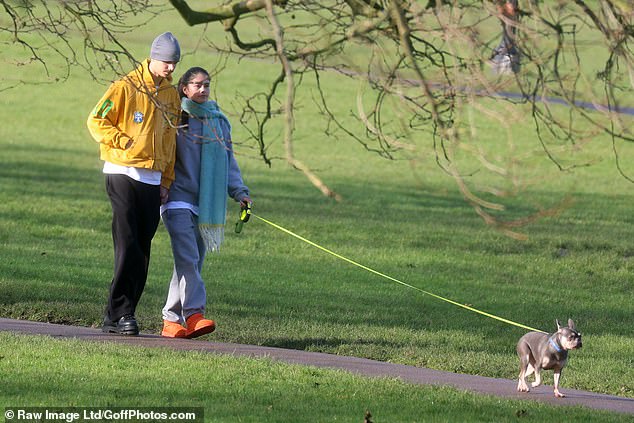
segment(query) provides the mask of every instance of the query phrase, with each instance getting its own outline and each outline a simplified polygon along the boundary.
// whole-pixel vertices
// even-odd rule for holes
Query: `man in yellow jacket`
[[[102,328],[104,332],[138,336],[139,330],[135,315],[135,311],[147,279],[152,239],[157,229],[160,217],[159,210],[161,203],[166,200],[169,188],[174,178],[174,169],[176,145],[176,126],[180,110],[180,100],[176,89],[172,84],[172,75],[180,58],[180,45],[170,31],[157,36],[151,45],[150,58],[141,63],[139,67],[111,85],[97,104],[87,121],[88,130],[100,146],[100,156],[104,163],[103,171],[106,181],[106,188],[112,207],[112,233],[114,248],[114,271]]]

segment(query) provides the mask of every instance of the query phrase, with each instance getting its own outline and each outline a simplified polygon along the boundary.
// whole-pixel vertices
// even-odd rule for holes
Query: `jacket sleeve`
[[[232,145],[229,141],[229,149],[228,153],[229,157],[228,186],[228,193],[231,198],[238,202],[242,201],[244,198],[249,196],[249,188],[244,184],[238,164],[234,156]]]
[[[88,129],[95,141],[99,143],[105,144],[113,148],[124,149],[131,138],[119,128],[124,116],[126,97],[126,91],[122,83],[114,82],[108,89],[104,95],[99,101],[89,116],[87,122]]]
[[[166,152],[167,162],[165,170],[162,172],[161,185],[162,186],[169,189],[171,186],[175,178],[175,171],[174,171],[176,156],[176,129],[172,127],[172,130],[167,129],[164,140],[171,140],[171,142],[167,142]]]
[[[244,198],[249,196],[249,189],[244,183],[242,178],[240,169],[234,155],[229,125],[223,128],[223,133],[228,134],[226,142],[228,158],[228,195],[236,201],[240,203]]]
[[[177,125],[179,124],[180,113],[180,103],[178,95],[176,93],[169,115],[170,122],[166,122],[166,126],[163,137],[165,147],[166,167],[162,174],[161,186],[169,189],[175,178],[175,172],[174,170],[176,158]]]

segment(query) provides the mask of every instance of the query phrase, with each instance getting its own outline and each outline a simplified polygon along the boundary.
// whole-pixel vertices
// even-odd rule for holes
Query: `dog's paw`
[[[557,398],[563,398],[566,396],[558,390],[555,390],[554,392],[554,396]]]
[[[518,386],[517,387],[517,391],[520,392],[529,392],[530,390],[526,383],[519,382]]]

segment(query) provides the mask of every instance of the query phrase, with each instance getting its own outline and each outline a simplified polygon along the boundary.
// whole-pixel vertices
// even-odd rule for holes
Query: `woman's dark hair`
[[[183,91],[183,88],[192,80],[195,75],[199,74],[203,74],[210,78],[209,74],[204,68],[198,67],[191,67],[183,74],[179,80],[177,89],[181,99],[186,96]],[[189,115],[183,110],[181,113],[180,125],[183,125],[183,130],[187,130]]]
[[[204,74],[209,78],[209,74],[204,68],[198,67],[191,67],[182,75],[179,81],[178,86],[178,92],[181,99],[185,96],[183,89],[193,78],[196,74]]]

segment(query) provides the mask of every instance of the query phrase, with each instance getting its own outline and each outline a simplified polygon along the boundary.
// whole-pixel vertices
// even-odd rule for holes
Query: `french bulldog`
[[[567,364],[568,351],[582,347],[581,333],[577,331],[573,320],[569,318],[567,327],[562,327],[560,322],[556,319],[557,331],[551,335],[538,332],[530,332],[526,334],[519,340],[516,348],[520,361],[519,383],[517,389],[520,393],[530,391],[525,377],[535,373],[535,381],[530,385],[535,388],[541,384],[541,370],[554,370],[554,396],[560,398],[566,396],[559,391],[559,385],[562,369]]]

